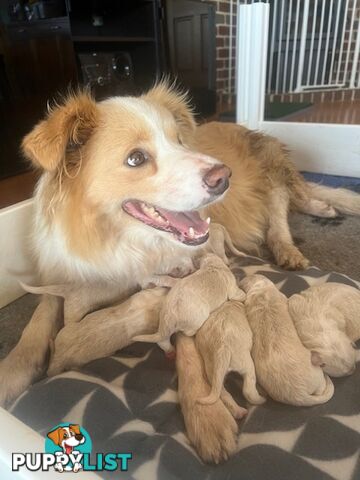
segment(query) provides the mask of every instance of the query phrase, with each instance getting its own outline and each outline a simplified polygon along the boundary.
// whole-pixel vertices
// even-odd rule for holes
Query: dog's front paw
[[[79,471],[82,469],[82,465],[79,463],[75,463],[73,467],[73,472],[77,473]]]
[[[56,463],[58,464],[55,464],[54,468],[56,471],[61,473],[64,472],[64,468],[62,464],[60,463]]]
[[[183,411],[188,436],[192,444],[203,461],[217,464],[228,459],[236,450],[238,427],[236,422],[229,411],[225,406],[222,401],[218,400],[213,405],[203,405],[196,403],[190,408]]]
[[[305,258],[303,254],[299,251],[297,247],[293,245],[289,245],[282,248],[277,257],[277,264],[287,270],[302,270],[306,269],[309,265],[309,260]]]

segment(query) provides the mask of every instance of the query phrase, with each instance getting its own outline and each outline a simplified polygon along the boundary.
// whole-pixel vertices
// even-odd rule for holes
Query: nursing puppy
[[[245,254],[237,249],[234,244],[229,234],[224,226],[220,224],[216,223],[211,223],[209,230],[209,240],[206,247],[205,246],[205,251],[214,253],[221,258],[223,262],[227,265],[230,263],[226,254],[226,248],[232,255],[241,257],[245,255]]]
[[[164,288],[157,287],[149,290],[143,290],[133,295],[123,303],[90,313],[79,322],[69,323],[62,328],[56,337],[47,375],[52,376],[67,370],[79,367],[91,361],[109,356],[130,344],[134,335],[153,333],[158,329],[160,310],[168,290]]]
[[[313,364],[311,352],[303,346],[298,336],[288,310],[288,300],[275,286],[271,281],[260,275],[254,275],[241,280],[240,285],[247,294],[245,304],[247,317],[253,333],[253,341],[252,356],[254,360],[257,378],[259,383],[274,400],[292,405],[303,406],[310,406],[325,403],[333,396],[334,387],[329,377],[325,375],[319,366]]]
[[[299,294],[293,295],[289,300],[289,310],[298,334],[304,346],[315,352],[324,371],[330,376],[337,377],[351,374],[355,370],[358,353],[354,344],[360,337],[360,291],[352,286],[335,283],[327,283],[311,287]]]
[[[102,307],[119,302],[129,296],[131,291],[125,292],[119,284],[107,282],[99,282],[95,284],[75,284],[71,283],[67,284],[36,286],[28,285],[20,281],[20,284],[25,291],[35,294],[46,294],[56,296],[64,299],[63,311],[64,325],[79,322],[88,312],[100,309]]]
[[[218,400],[220,396],[225,404],[232,398],[223,386],[226,374],[232,370],[243,376],[243,395],[251,404],[261,404],[266,401],[258,392],[256,386],[256,377],[254,363],[250,354],[252,347],[252,333],[247,320],[243,303],[232,299],[224,304],[211,314],[209,318],[196,333],[195,344],[203,359],[207,376],[212,387],[209,395],[200,399],[199,402],[203,404],[211,404]],[[239,419],[247,412],[239,406]]]
[[[170,338],[173,333],[181,331],[187,336],[193,336],[208,318],[211,312],[228,300],[234,298],[243,300],[246,296],[237,286],[235,277],[221,259],[214,254],[207,254],[200,259],[200,268],[194,273],[182,279],[174,279],[170,277],[159,277],[160,285],[172,287],[164,302],[160,315],[159,330],[155,334],[135,336],[133,341],[156,342],[166,352],[170,352],[173,348],[170,342]]]

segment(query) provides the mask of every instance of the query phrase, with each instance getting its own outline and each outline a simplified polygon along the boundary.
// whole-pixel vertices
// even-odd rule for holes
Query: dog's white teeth
[[[209,225],[211,221],[211,219],[209,216],[206,220],[207,224]]]
[[[195,228],[191,227],[189,229],[189,236],[192,238],[194,238],[195,234],[194,229]]]

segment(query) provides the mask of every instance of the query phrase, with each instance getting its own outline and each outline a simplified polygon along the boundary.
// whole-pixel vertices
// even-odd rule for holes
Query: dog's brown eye
[[[126,161],[127,165],[131,167],[136,167],[141,165],[146,162],[148,158],[145,152],[144,152],[140,150],[136,150],[131,153],[128,157]]]
[[[69,437],[68,436],[65,432],[63,435],[64,440],[65,439]]]

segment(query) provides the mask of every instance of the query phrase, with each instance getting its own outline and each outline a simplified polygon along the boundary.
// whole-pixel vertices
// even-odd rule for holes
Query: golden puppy
[[[64,299],[64,309],[63,313],[65,326],[69,323],[78,322],[90,311],[93,311],[105,306],[118,302],[129,296],[131,292],[124,292],[119,284],[107,282],[109,283],[100,282],[93,284],[89,283],[85,284],[72,284],[74,283],[54,285],[33,286],[20,282],[23,289],[29,293],[38,294],[46,294],[60,297]]]
[[[160,285],[172,287],[165,301],[160,313],[159,331],[151,335],[142,335],[134,337],[133,341],[156,342],[165,352],[170,352],[172,348],[170,338],[173,333],[180,331],[189,336],[193,336],[213,311],[226,301],[233,298],[244,299],[245,295],[237,286],[235,277],[221,259],[214,254],[207,254],[200,259],[200,269],[194,273],[182,279],[165,278],[159,277]]]
[[[335,283],[326,283],[324,284],[310,287],[300,294],[294,295],[289,299],[289,310],[298,334],[303,344],[309,349],[316,353],[323,369],[330,376],[337,377],[351,374],[355,370],[358,353],[353,342],[360,338],[360,291],[352,286]]]
[[[211,404],[218,400],[220,396],[225,404],[233,401],[223,385],[226,374],[230,371],[235,371],[243,376],[243,394],[248,401],[253,404],[261,404],[266,400],[258,392],[256,386],[256,379],[254,363],[250,354],[252,346],[252,333],[247,320],[243,303],[232,300],[225,303],[211,314],[209,318],[196,333],[195,344],[203,359],[207,376],[212,387],[210,394],[198,400],[203,404]],[[234,402],[237,407],[238,413],[237,418],[244,416],[247,411],[239,406]]]
[[[247,295],[245,303],[248,321],[253,332],[253,341],[252,356],[254,360],[257,378],[259,383],[274,400],[293,405],[302,406],[311,406],[327,402],[333,396],[334,387],[332,382],[319,366],[312,363],[312,356],[310,351],[304,347],[299,338],[289,313],[287,299],[275,286],[272,282],[261,275],[254,275],[241,280],[240,285],[245,291]]]
[[[66,325],[60,331],[55,340],[49,367],[47,373],[49,377],[70,369],[79,367],[91,361],[108,356],[130,344],[134,335],[153,333],[158,329],[160,310],[168,290],[164,288],[157,287],[149,290],[143,290],[133,295],[123,303],[90,313],[77,323],[73,322]]]
[[[236,450],[238,427],[230,411],[220,399],[212,405],[201,405],[198,400],[209,393],[210,389],[206,376],[202,360],[195,346],[193,338],[177,333],[176,338],[176,363],[178,374],[178,394],[188,436],[190,441],[196,449],[202,460],[206,462],[219,463],[228,459]]]

